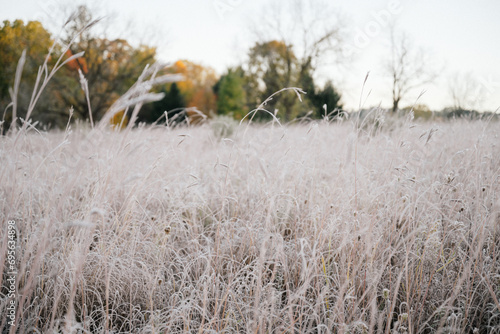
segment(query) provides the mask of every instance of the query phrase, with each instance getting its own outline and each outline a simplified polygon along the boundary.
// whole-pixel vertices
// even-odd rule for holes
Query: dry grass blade
[[[12,100],[12,121],[10,129],[15,132],[17,123],[17,110],[18,102],[17,102],[20,83],[21,81],[22,73],[26,59],[26,49],[24,49],[20,58],[17,65],[16,70],[14,86],[9,92]]]

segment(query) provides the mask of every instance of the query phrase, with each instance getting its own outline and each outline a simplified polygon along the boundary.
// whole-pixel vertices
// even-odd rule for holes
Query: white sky
[[[413,103],[422,90],[426,91],[419,101],[437,110],[452,104],[448,83],[456,72],[471,72],[478,85],[472,94],[480,100],[475,107],[481,110],[497,110],[500,106],[500,19],[500,0],[418,0],[347,0],[329,2],[340,12],[346,23],[350,36],[346,41],[347,45],[354,46],[355,56],[341,68],[330,66],[321,68],[317,78],[323,81],[330,78],[342,92],[344,105],[350,109],[357,109],[361,96],[361,89],[366,73],[371,71],[364,93],[365,107],[380,105],[388,108],[391,104],[391,86],[390,81],[383,69],[384,58],[388,57],[387,39],[388,21],[395,19],[399,27],[413,38],[415,45],[423,47],[432,55],[435,68],[439,69],[439,77],[433,84],[416,90],[403,102],[403,106]],[[275,0],[109,0],[103,1],[21,0],[17,1],[0,0],[0,21],[19,19],[26,21],[36,19],[52,30],[64,20],[58,8],[62,5],[88,4],[92,8],[98,7],[100,12],[115,17],[110,26],[127,33],[120,36],[130,40],[143,40],[159,47],[159,58],[167,62],[183,58],[211,66],[220,74],[229,66],[236,65],[245,58],[246,53],[255,41],[250,32],[250,23],[257,18],[272,19],[269,15],[262,16],[263,9]],[[390,10],[395,3],[399,10]]]

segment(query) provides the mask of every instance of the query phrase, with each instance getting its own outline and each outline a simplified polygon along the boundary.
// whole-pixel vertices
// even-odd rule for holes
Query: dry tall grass
[[[219,140],[209,126],[187,128],[143,127],[122,133],[78,126],[70,132],[24,134],[0,138],[0,212],[2,223],[15,219],[17,230],[18,289],[16,325],[10,332],[36,332],[237,333],[434,333],[500,333],[500,123],[487,121],[415,124],[410,122],[384,127],[379,122],[357,127],[354,121],[331,123],[323,122],[292,126],[257,126],[237,129],[232,138]],[[0,268],[5,286],[7,227],[1,230]],[[3,289],[0,314],[5,314],[7,303]],[[0,326],[9,331],[5,315]]]

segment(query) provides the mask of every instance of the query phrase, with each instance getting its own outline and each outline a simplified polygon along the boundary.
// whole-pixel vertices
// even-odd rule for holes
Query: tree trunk
[[[394,115],[398,110],[399,100],[400,99],[394,99],[393,102],[393,106],[392,111]]]

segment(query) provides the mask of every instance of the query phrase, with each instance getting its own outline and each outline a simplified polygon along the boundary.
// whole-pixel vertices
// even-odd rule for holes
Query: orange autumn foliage
[[[218,79],[217,75],[214,69],[186,60],[178,60],[172,67],[172,72],[184,75],[184,80],[177,83],[178,88],[185,99],[187,107],[196,107],[201,111],[207,115],[216,110],[216,98],[212,88],[216,83]]]
[[[84,74],[88,74],[88,69],[87,64],[85,58],[81,57],[79,58],[73,59],[69,61],[66,65],[70,70],[74,71],[78,71],[79,68]],[[69,59],[69,57],[74,56],[73,55],[72,51],[68,49],[66,52],[66,55]]]

